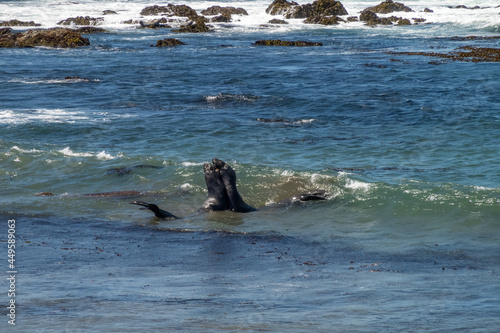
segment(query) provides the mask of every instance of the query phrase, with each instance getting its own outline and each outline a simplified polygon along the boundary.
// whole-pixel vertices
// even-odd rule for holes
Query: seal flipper
[[[205,180],[208,192],[208,196],[203,205],[203,210],[223,211],[229,209],[229,200],[228,195],[219,170],[209,163],[204,163],[204,170]]]
[[[164,210],[160,209],[157,205],[153,204],[151,204],[141,201],[136,201],[129,203],[139,205],[145,207],[140,209],[148,209],[152,211],[155,215],[156,217],[165,219],[169,220],[173,220],[180,219],[180,217],[178,217]]]
[[[234,170],[227,164],[224,161],[214,158],[212,162],[216,169],[220,170],[220,174],[223,182],[225,186],[229,200],[230,207],[229,207],[232,211],[245,213],[248,212],[256,211],[255,208],[245,203],[237,190],[236,185],[236,174]]]

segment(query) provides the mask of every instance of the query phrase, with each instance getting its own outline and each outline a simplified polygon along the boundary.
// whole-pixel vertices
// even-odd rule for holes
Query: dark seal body
[[[221,211],[229,209],[229,200],[226,188],[221,177],[220,171],[213,165],[209,163],[204,163],[204,170],[205,180],[208,192],[208,196],[203,205],[202,209],[205,210]]]
[[[226,190],[230,205],[229,209],[235,212],[240,212],[244,213],[253,211],[257,210],[255,208],[245,203],[237,190],[236,183],[236,174],[234,170],[227,164],[223,161],[215,158],[212,161],[216,169],[214,170],[219,170],[220,174]]]

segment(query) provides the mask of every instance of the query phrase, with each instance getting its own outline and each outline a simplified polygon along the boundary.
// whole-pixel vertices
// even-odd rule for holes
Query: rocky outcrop
[[[401,3],[395,2],[391,0],[387,0],[383,2],[376,6],[371,7],[364,9],[370,11],[374,13],[385,14],[389,13],[402,11],[405,12],[412,12],[414,11],[410,8]]]
[[[203,15],[209,16],[218,15],[248,15],[248,13],[244,8],[227,7],[213,6],[201,11],[202,16]]]
[[[211,30],[205,23],[206,18],[202,16],[198,16],[187,24],[186,25],[182,25],[179,29],[173,29],[172,32],[181,33],[200,33],[212,31]]]
[[[103,15],[114,15],[119,14],[115,11],[111,10],[104,10],[102,14]]]
[[[31,26],[41,26],[41,24],[38,24],[33,21],[20,21],[16,19],[12,19],[14,20],[5,21],[1,21],[0,24],[0,26],[8,27],[19,26],[24,26],[22,27]]]
[[[229,14],[224,14],[222,15],[216,16],[211,19],[210,18],[210,22],[221,23],[227,23],[232,21],[231,15]]]
[[[390,25],[394,24],[401,25],[411,25],[411,21],[409,19],[405,19],[401,17],[392,16],[390,17],[385,17],[381,18],[370,10],[366,9],[360,14],[359,20],[365,22],[366,25],[374,26],[377,25]],[[418,20],[417,18],[413,20]]]
[[[302,41],[292,41],[272,40],[259,40],[255,42],[255,45],[264,46],[297,46],[301,47],[310,46],[320,46],[324,45],[321,43]]]
[[[140,14],[146,16],[155,16],[164,14],[169,16],[173,16],[186,17],[193,18],[197,16],[196,11],[190,7],[186,5],[177,5],[169,4],[166,6],[160,6],[156,5],[147,7],[142,10]]]
[[[295,2],[289,2],[286,0],[275,0],[266,10],[267,13],[273,15],[283,15],[286,19],[297,18],[302,18],[306,19],[304,23],[320,24],[327,25],[336,24],[341,21],[337,16],[340,15],[347,15],[348,13],[341,2],[332,0],[319,0],[315,1],[311,4],[300,5]]]
[[[290,24],[287,21],[278,19],[273,19],[271,20],[267,23],[274,24]]]
[[[179,40],[174,38],[166,38],[168,39],[159,40],[157,41],[156,46],[157,47],[169,47],[181,45],[186,45],[186,44]]]
[[[105,20],[102,18],[93,18],[88,16],[82,17],[84,16],[78,16],[80,17],[70,18],[58,22],[57,25],[71,25],[90,26],[94,26],[99,24]]]
[[[154,29],[167,28],[171,28],[171,26],[167,24],[168,20],[166,18],[162,18],[160,19],[149,21],[142,21],[142,20],[138,22],[141,28]]]
[[[105,29],[96,27],[92,27],[88,26],[90,27],[82,27],[75,30],[77,32],[81,34],[90,34],[103,33],[107,32]]]
[[[9,47],[13,48],[18,47],[20,48],[25,47],[36,47],[41,46],[57,48],[73,48],[90,45],[89,40],[83,37],[77,32],[75,30],[63,28],[53,28],[51,29],[36,29],[14,34],[10,30],[0,34],[0,47]]]

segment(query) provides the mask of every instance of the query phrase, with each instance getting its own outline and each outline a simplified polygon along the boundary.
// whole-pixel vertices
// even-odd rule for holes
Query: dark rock
[[[305,18],[305,23],[322,24],[327,25],[336,24],[341,20],[336,17],[338,15],[346,15],[348,14],[341,2],[332,0],[319,0],[315,1],[311,4],[300,5],[295,2],[289,2],[285,0],[275,0],[266,10],[267,13],[273,15],[284,15],[286,19],[295,18]]]
[[[401,11],[408,12],[412,12],[414,11],[410,8],[401,3],[395,2],[391,0],[385,0],[387,1],[383,2],[376,6],[370,7],[364,10],[369,10],[375,13],[383,14]]]
[[[38,24],[33,21],[20,21],[16,19],[12,19],[14,20],[4,21],[0,22],[0,26],[12,27],[15,26],[41,26],[41,24]]]
[[[143,28],[153,29],[166,28],[171,28],[171,26],[167,24],[165,24],[169,21],[165,18],[161,18],[161,19],[149,21],[139,21],[140,27]]]
[[[83,27],[76,29],[76,31],[81,34],[89,34],[102,33],[106,32],[106,30],[102,28],[92,27]]]
[[[94,26],[100,24],[103,20],[103,18],[92,18],[88,16],[82,17],[84,16],[78,16],[80,17],[73,18],[69,18],[65,20],[60,21],[56,24],[61,25],[75,25],[90,26]]]
[[[255,42],[255,45],[264,46],[298,46],[302,47],[307,46],[320,46],[324,45],[321,43],[302,41],[292,41],[272,40],[260,40]]]
[[[340,22],[344,22],[346,21],[342,19],[334,15],[335,16],[314,16],[308,17],[305,21],[304,19],[304,23],[309,24],[333,25],[335,25],[339,23]]]
[[[426,8],[422,11],[429,13],[433,13],[434,11],[428,8]]]
[[[422,18],[413,18],[415,24],[426,22],[426,19]]]
[[[11,32],[0,35],[0,47],[33,47],[42,46],[58,48],[73,48],[90,45],[89,40],[83,37],[75,30],[63,28],[53,28],[51,29],[36,29],[14,34]]]
[[[142,10],[140,14],[146,16],[154,16],[162,14],[173,16],[186,17],[193,18],[197,16],[196,11],[190,7],[186,5],[177,5],[169,4],[166,6],[158,6],[158,5],[147,7]]]
[[[397,21],[397,24],[400,25],[411,25],[411,21],[408,19],[399,18]]]
[[[156,47],[163,47],[167,46],[172,47],[170,46],[187,45],[181,41],[177,39],[171,38],[166,38],[168,39],[158,40],[158,42],[157,40]]]
[[[225,14],[221,15],[214,17],[210,20],[211,22],[220,23],[227,23],[232,21],[231,16],[231,14]]]
[[[205,17],[201,16],[197,16],[194,20],[191,21],[186,25],[181,26],[179,29],[174,29],[171,31],[178,33],[199,33],[208,32],[212,30],[205,24]]]
[[[347,18],[347,21],[350,22],[355,22],[359,21],[359,18],[356,16],[351,16]]]
[[[375,13],[368,9],[365,9],[360,15],[359,20],[365,22],[366,25],[374,26],[379,24],[384,25],[391,25],[392,23],[391,19],[387,18],[379,18]]]
[[[267,23],[274,24],[288,24],[288,22],[284,20],[277,19],[273,19],[271,20]]]
[[[118,14],[116,11],[110,10],[104,10],[102,14],[103,15],[113,15]]]
[[[234,15],[232,14],[239,15],[248,15],[247,11],[242,8],[228,7],[213,6],[201,11],[202,16],[203,15],[211,16],[216,15],[227,15],[225,14]]]
[[[12,29],[10,28],[0,28],[0,36],[3,35],[7,35],[12,34]]]

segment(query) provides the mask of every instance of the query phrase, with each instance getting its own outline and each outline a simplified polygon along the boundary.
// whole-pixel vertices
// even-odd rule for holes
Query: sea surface
[[[143,7],[169,3],[137,0],[0,0],[0,20],[36,21],[43,28],[56,27],[59,21],[76,16],[103,17],[104,33],[86,35],[91,46],[73,49],[32,48],[0,50],[0,315],[1,332],[498,332],[500,328],[500,71],[499,63],[458,61],[396,52],[453,52],[464,46],[499,48],[500,34],[500,10],[498,1],[403,1],[415,11],[386,14],[427,20],[414,26],[367,26],[358,21],[331,26],[304,24],[301,19],[290,19],[286,25],[272,25],[265,10],[272,1],[180,1],[198,12],[213,5],[243,7],[249,16],[233,15],[232,23],[211,23],[214,32],[196,34],[176,33],[169,29],[139,29],[138,21],[158,18],[140,16]],[[198,212],[207,194],[202,166],[216,156],[236,169],[238,189],[246,202],[260,209],[253,213]],[[9,296],[8,220],[15,220],[16,296]],[[324,189],[329,200],[282,207],[272,205],[298,193]],[[165,222],[129,203],[136,200],[154,203],[183,219]],[[261,39],[299,40],[324,43],[316,47],[268,47],[254,45]],[[341,1],[351,17],[381,1]],[[163,38],[178,38],[186,44],[178,47],[150,47]],[[16,300],[16,326],[8,324],[10,300]],[[140,194],[113,196],[84,194],[134,190]],[[104,10],[113,10],[118,14],[102,15]]]

